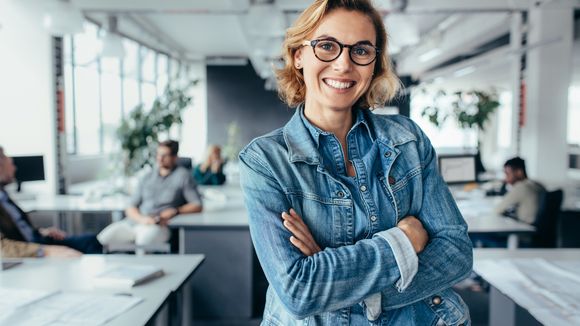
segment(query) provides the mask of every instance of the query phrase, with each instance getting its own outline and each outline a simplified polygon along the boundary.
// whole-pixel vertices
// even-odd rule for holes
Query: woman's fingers
[[[290,237],[290,242],[301,251],[304,255],[308,256],[312,256],[314,254],[312,251],[305,243],[293,236]]]
[[[290,210],[291,214],[284,212],[282,213],[282,217],[284,220],[283,225],[294,235],[291,239],[291,243],[297,247],[302,253],[309,256],[321,251],[320,247],[318,245],[314,239],[308,228],[304,223],[300,217],[294,210]]]
[[[299,226],[304,234],[307,236],[312,248],[315,253],[322,250],[320,248],[314,239],[314,238],[308,227],[304,222],[302,219],[295,210],[291,208],[289,211],[291,216],[296,220],[298,221]]]
[[[301,229],[297,227],[295,223],[294,223],[289,220],[285,220],[283,223],[286,228],[298,239],[304,242],[308,242],[308,237]]]
[[[294,209],[290,209],[287,217],[287,220],[289,220],[294,224],[305,234],[310,234],[310,232],[308,228],[300,216],[296,213]]]
[[[287,213],[283,213],[284,223],[287,228],[299,239],[305,242],[312,242],[313,238],[307,226],[303,223],[301,219],[296,219],[295,216],[292,216]]]

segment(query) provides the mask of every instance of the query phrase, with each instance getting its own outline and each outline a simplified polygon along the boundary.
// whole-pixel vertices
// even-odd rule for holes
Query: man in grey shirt
[[[165,242],[169,240],[170,233],[167,225],[170,219],[179,214],[195,213],[202,211],[202,201],[190,171],[182,167],[177,166],[179,143],[169,139],[159,144],[156,157],[157,167],[143,177],[136,192],[131,199],[131,206],[125,210],[126,219],[112,224],[105,228],[96,238],[104,245],[130,243],[134,243],[138,245],[145,245]]]
[[[500,214],[508,213],[507,214],[529,224],[534,224],[538,209],[540,198],[546,190],[540,183],[528,179],[525,166],[525,161],[517,156],[509,160],[504,164],[505,182],[511,186],[510,190],[503,198],[496,208],[496,212]]]

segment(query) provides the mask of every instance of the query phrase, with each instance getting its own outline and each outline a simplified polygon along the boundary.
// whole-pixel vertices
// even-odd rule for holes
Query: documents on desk
[[[92,283],[97,287],[122,288],[127,289],[139,284],[144,283],[155,278],[163,276],[164,274],[163,270],[159,267],[150,265],[120,265],[95,276]]]
[[[478,272],[486,279],[493,279],[493,285],[501,291],[510,292],[510,298],[527,310],[536,318],[549,325],[580,325],[580,277],[579,273],[580,267],[580,261],[549,261],[539,258],[526,259],[522,258],[517,259],[483,260],[476,262]]]
[[[2,288],[0,292],[2,303],[0,310],[0,325],[102,325],[141,302],[142,298],[127,296],[108,295],[66,292],[53,292]],[[8,301],[8,298],[16,303],[5,306],[3,301]]]

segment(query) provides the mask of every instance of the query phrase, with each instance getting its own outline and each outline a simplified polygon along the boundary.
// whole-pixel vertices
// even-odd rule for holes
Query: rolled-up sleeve
[[[413,247],[411,242],[402,230],[398,228],[393,228],[376,233],[374,236],[379,236],[385,239],[389,244],[394,254],[401,276],[396,285],[399,292],[404,291],[411,283],[418,270],[418,258]]]

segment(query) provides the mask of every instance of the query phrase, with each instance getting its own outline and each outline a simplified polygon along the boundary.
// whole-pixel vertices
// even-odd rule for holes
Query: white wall
[[[51,50],[51,38],[43,28],[42,23],[42,13],[30,9],[23,1],[15,0],[0,0],[0,143],[5,149],[8,155],[14,156],[30,154],[44,154],[46,181],[35,184],[23,184],[24,189],[33,189],[43,192],[52,192],[56,190],[55,166],[54,162],[55,142],[52,75]]]

